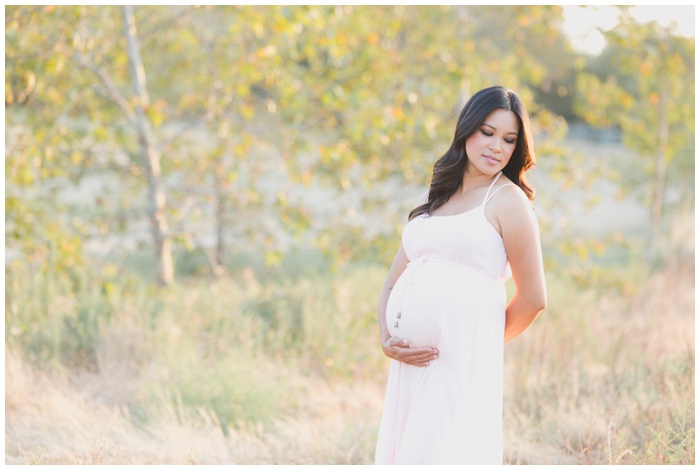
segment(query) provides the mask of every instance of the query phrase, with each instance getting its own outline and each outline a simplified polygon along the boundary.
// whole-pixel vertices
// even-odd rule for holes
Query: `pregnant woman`
[[[459,117],[451,148],[435,163],[429,192],[411,213],[402,235],[402,243],[387,276],[379,301],[378,314],[383,350],[392,359],[375,457],[375,464],[502,464],[503,344],[525,330],[545,307],[546,293],[538,226],[531,203],[535,193],[525,180],[523,173],[535,163],[528,114],[519,98],[510,90],[497,86],[478,91],[466,104]],[[506,306],[504,282],[512,275],[517,292]]]

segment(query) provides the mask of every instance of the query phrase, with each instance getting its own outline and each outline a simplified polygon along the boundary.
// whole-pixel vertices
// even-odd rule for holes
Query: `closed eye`
[[[493,133],[491,133],[483,129],[480,129],[481,133],[486,136],[490,137],[493,136]],[[516,140],[514,139],[504,139],[505,142],[511,145],[516,143]]]

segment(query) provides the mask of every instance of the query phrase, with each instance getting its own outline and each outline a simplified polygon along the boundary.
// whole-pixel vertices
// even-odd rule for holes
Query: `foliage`
[[[226,264],[226,249],[246,246],[267,252],[270,263],[280,259],[279,253],[296,246],[319,246],[342,263],[358,256],[375,240],[396,240],[394,226],[403,220],[396,213],[388,227],[368,231],[365,225],[385,216],[386,193],[369,190],[388,180],[417,192],[427,183],[430,167],[448,144],[456,113],[474,89],[500,82],[518,89],[533,112],[536,130],[560,137],[564,125],[534,101],[529,87],[546,89],[561,76],[561,62],[540,53],[543,48],[564,43],[557,29],[562,12],[558,8],[446,7],[209,7],[138,7],[135,12],[151,98],[146,110],[158,143],[168,201],[166,209],[175,243],[193,250],[207,250],[208,233],[215,233],[216,256],[207,256],[215,264]],[[34,234],[19,221],[27,211],[13,194],[15,187],[30,183],[43,191],[47,178],[70,175],[76,185],[91,174],[115,179],[97,198],[97,212],[90,200],[72,204],[72,211],[93,237],[116,236],[131,238],[139,218],[145,216],[145,181],[133,131],[128,126],[128,63],[119,10],[111,7],[8,7],[6,88],[8,125],[35,130],[34,153],[43,154],[41,178],[27,180],[31,152],[10,168],[8,218],[20,230],[13,239],[26,254]],[[347,201],[334,211],[321,212],[305,195],[312,189],[323,190],[323,198]],[[488,22],[499,22],[508,33],[493,42],[481,26]],[[406,213],[416,195],[398,202]],[[23,148],[13,142],[8,151],[19,156]],[[380,25],[377,18],[392,18]]]
[[[630,165],[624,168],[626,190],[641,198],[650,210],[652,221],[652,245],[661,228],[661,216],[674,205],[666,199],[666,181],[672,178],[674,191],[679,194],[675,207],[689,204],[694,193],[693,166],[695,150],[694,143],[694,43],[692,39],[681,37],[655,23],[636,24],[626,12],[617,27],[605,34],[608,45],[601,56],[592,60],[588,70],[579,74],[577,78],[578,97],[577,110],[585,120],[596,126],[618,126],[621,130],[624,144],[638,153],[640,158],[636,165]]]

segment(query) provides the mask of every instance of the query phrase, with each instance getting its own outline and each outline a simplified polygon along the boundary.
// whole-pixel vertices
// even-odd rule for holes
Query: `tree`
[[[605,34],[608,44],[599,63],[593,63],[592,71],[579,74],[577,86],[580,94],[577,104],[578,112],[591,124],[599,126],[620,126],[624,144],[646,159],[626,169],[626,176],[632,184],[643,188],[651,217],[651,230],[648,246],[649,256],[656,247],[660,234],[665,206],[666,183],[670,166],[691,167],[694,153],[694,45],[692,39],[681,37],[668,28],[663,28],[656,23],[638,24],[625,11],[618,26]],[[688,198],[688,188],[692,188],[692,175],[680,175],[686,186],[682,188]]]
[[[139,28],[139,54],[128,48],[118,9],[107,7],[56,7],[30,26],[52,37],[50,57],[65,64],[62,77],[36,73],[35,89],[43,92],[46,81],[53,80],[52,95],[63,107],[43,107],[48,122],[65,119],[66,135],[49,128],[48,135],[74,148],[85,145],[78,171],[103,171],[119,177],[121,206],[105,209],[100,225],[116,231],[116,219],[130,225],[137,216],[139,193],[151,188],[146,197],[153,243],[161,254],[168,243],[187,245],[192,238],[205,252],[214,272],[218,271],[238,234],[273,261],[286,246],[317,246],[342,261],[373,252],[383,242],[394,243],[412,203],[427,185],[432,164],[448,147],[458,112],[474,90],[498,83],[517,89],[532,113],[535,130],[552,136],[564,128],[560,119],[536,103],[534,89],[557,80],[563,67],[550,67],[541,50],[556,52],[560,37],[551,31],[561,14],[558,8],[423,7],[289,6],[258,8],[217,6],[213,7],[138,7],[132,11]],[[481,25],[501,19],[499,15],[508,17],[502,22],[503,37],[486,34]],[[32,83],[12,64],[17,96]],[[148,92],[139,72],[138,61],[148,73]],[[10,34],[26,35],[26,29],[12,28]],[[91,140],[81,140],[80,132],[91,134]],[[25,51],[36,45],[24,42]]]
[[[153,119],[162,119],[162,99],[151,102],[146,86],[146,77],[137,39],[133,12],[127,6],[119,19],[119,9],[100,7],[12,7],[7,11],[6,104],[12,107],[7,114],[8,123],[17,122],[19,128],[32,127],[41,171],[38,179],[30,180],[41,193],[47,188],[61,188],[58,179],[68,177],[77,183],[88,173],[116,176],[123,190],[118,192],[117,208],[106,194],[98,196],[97,206],[104,207],[101,221],[92,210],[89,216],[84,209],[67,220],[82,220],[79,240],[114,229],[120,230],[133,215],[127,212],[132,191],[141,189],[134,176],[144,175],[147,188],[147,212],[156,253],[157,281],[164,286],[173,281],[171,234],[167,220],[165,189],[162,183],[160,153],[152,129]],[[178,22],[188,11],[174,8],[166,14],[147,17],[145,39],[149,39]],[[7,200],[10,225],[21,221],[28,202],[26,195],[14,197],[14,185],[10,185]],[[6,160],[12,175],[19,174],[15,169],[29,153],[16,148],[13,159]],[[27,86],[19,88],[24,76],[32,82],[30,98]],[[20,242],[26,245],[33,237],[23,237]],[[131,93],[129,87],[127,70],[131,70]],[[37,233],[49,233],[40,229]]]
[[[122,11],[124,19],[124,35],[126,40],[135,98],[133,108],[124,107],[137,131],[141,155],[148,183],[148,211],[155,248],[155,254],[157,262],[157,280],[160,285],[167,285],[172,283],[174,276],[171,245],[167,217],[165,210],[166,198],[161,179],[160,155],[154,145],[149,121],[146,115],[146,110],[150,104],[148,92],[146,86],[146,76],[140,54],[137,35],[136,26],[131,6],[123,6]],[[113,99],[121,101],[119,95],[113,94]]]

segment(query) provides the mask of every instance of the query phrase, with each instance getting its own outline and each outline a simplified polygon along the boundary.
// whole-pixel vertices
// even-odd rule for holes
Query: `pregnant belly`
[[[477,337],[479,341],[496,342],[502,346],[505,317],[505,290],[502,282],[467,267],[451,263],[436,261],[428,261],[409,265],[397,282],[388,301],[386,315],[387,326],[391,335],[408,340],[411,347],[437,347],[442,353],[454,345]]]

